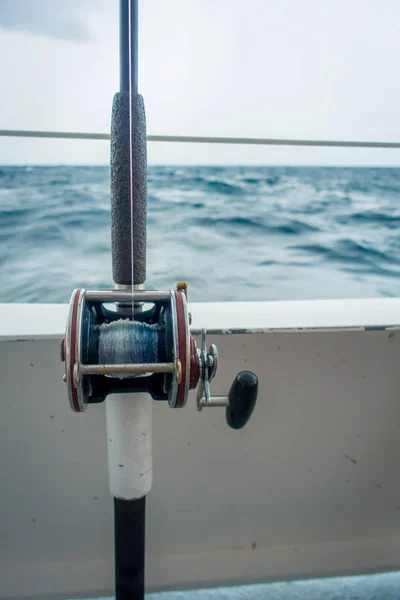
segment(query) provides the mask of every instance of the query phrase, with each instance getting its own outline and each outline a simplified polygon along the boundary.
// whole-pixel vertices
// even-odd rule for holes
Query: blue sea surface
[[[148,288],[169,289],[178,280],[188,280],[191,300],[212,301],[400,296],[400,168],[248,167],[204,167],[150,166],[148,172]],[[74,287],[100,288],[112,286],[111,265],[109,167],[0,167],[0,302],[67,302]]]

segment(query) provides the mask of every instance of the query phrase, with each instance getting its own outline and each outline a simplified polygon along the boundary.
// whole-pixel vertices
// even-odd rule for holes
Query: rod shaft
[[[129,91],[135,95],[138,91],[138,0],[120,0],[120,91]]]
[[[113,277],[116,284],[132,284],[142,284],[145,280],[147,175],[146,138],[145,117],[143,100],[138,94],[138,0],[120,0],[120,93],[114,97],[111,133],[111,192]],[[141,498],[123,499],[119,493],[114,495],[115,561],[115,600],[143,600],[145,583],[145,519],[146,489]],[[116,425],[118,439],[124,451],[140,431],[140,419],[126,419],[126,412],[135,408],[134,402],[121,412],[117,406],[110,406],[110,416]],[[147,397],[145,407],[150,407],[149,416],[145,422],[150,431],[145,431],[151,444],[151,398]],[[127,470],[131,466],[121,463],[118,468]],[[121,426],[119,418],[125,419],[127,427]],[[148,458],[151,472],[151,452]]]
[[[125,500],[114,498],[115,551],[115,576],[116,600],[143,600],[144,596],[145,572],[145,512],[146,496],[139,499],[131,500]]]

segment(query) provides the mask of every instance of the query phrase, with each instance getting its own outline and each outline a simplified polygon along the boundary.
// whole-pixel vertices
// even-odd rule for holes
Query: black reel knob
[[[229,404],[226,409],[226,420],[228,425],[232,428],[237,430],[243,428],[249,420],[255,407],[258,393],[258,378],[253,372],[247,371],[241,371],[236,377],[229,392]]]

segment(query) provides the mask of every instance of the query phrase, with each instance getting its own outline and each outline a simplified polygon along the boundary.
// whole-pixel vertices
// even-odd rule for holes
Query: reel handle
[[[216,374],[218,363],[218,352],[215,345],[211,343],[208,352],[206,348],[206,330],[202,329],[201,349],[197,349],[200,373],[199,382],[197,393],[197,407],[198,411],[208,407],[226,407],[226,420],[228,425],[232,428],[236,430],[243,428],[249,420],[253,412],[256,403],[258,392],[258,378],[252,371],[242,371],[238,373],[231,386],[228,396],[211,396],[210,383]]]
[[[258,378],[252,371],[240,371],[237,375],[231,386],[228,397],[229,403],[226,409],[226,420],[228,425],[233,429],[237,430],[243,428],[249,420],[254,410],[258,394]]]

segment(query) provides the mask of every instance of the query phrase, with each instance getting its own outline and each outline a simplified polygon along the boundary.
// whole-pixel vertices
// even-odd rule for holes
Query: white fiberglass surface
[[[238,302],[216,303],[190,303],[189,307],[192,314],[192,329],[197,331],[202,327],[217,331],[228,331],[237,329],[260,330],[279,330],[349,328],[380,328],[395,327],[400,324],[400,299],[387,299],[341,300],[323,300],[276,302]],[[0,324],[0,340],[13,339],[32,339],[60,337],[64,334],[66,320],[68,312],[68,305],[62,304],[0,304],[3,317]]]

